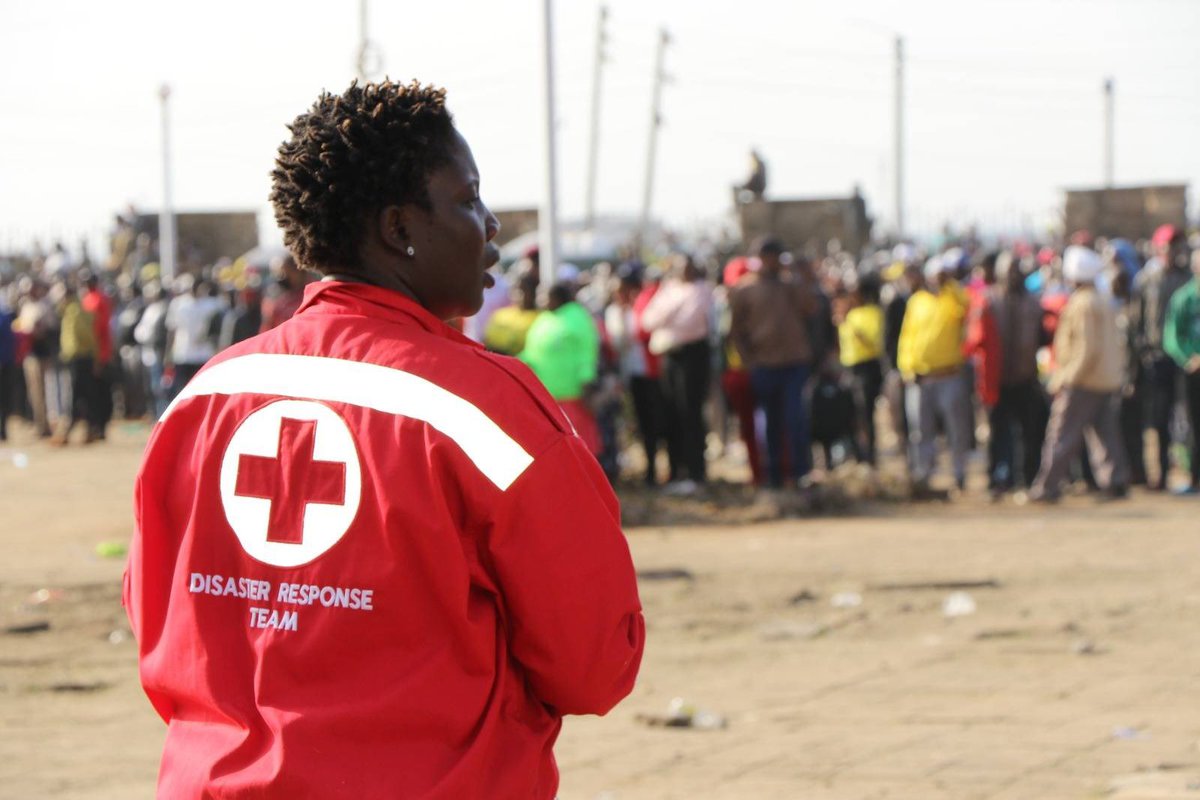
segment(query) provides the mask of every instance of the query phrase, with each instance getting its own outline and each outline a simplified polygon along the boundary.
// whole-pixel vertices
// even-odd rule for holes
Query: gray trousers
[[[921,379],[906,386],[905,405],[909,426],[910,460],[913,466],[913,480],[925,483],[933,473],[936,460],[936,424],[939,416],[945,429],[951,452],[955,481],[961,484],[965,479],[970,433],[968,428],[969,400],[965,379],[961,373],[951,375]]]
[[[1098,484],[1104,489],[1125,488],[1129,483],[1128,462],[1123,448],[1119,418],[1119,396],[1114,392],[1097,392],[1068,387],[1061,390],[1052,403],[1039,472],[1030,491],[1036,497],[1058,497],[1072,462],[1080,452],[1081,445],[1086,442],[1091,460],[1092,469]]]

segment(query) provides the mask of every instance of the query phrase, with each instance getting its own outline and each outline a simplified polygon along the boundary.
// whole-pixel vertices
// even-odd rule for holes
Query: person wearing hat
[[[1057,327],[1053,344],[1057,365],[1047,388],[1054,397],[1039,470],[1029,496],[1036,502],[1056,502],[1071,465],[1085,439],[1097,482],[1111,498],[1126,496],[1128,483],[1128,468],[1119,425],[1119,393],[1124,381],[1124,350],[1113,302],[1097,293],[1094,283],[1103,266],[1098,254],[1089,248],[1074,244],[1066,249],[1063,260],[1063,277],[1072,290]]]
[[[1180,372],[1178,366],[1165,351],[1163,345],[1165,322],[1172,296],[1190,281],[1188,246],[1184,232],[1171,225],[1163,225],[1157,229],[1152,239],[1155,255],[1138,275],[1134,283],[1136,343],[1142,366],[1143,392],[1146,399],[1145,422],[1157,432],[1159,476],[1149,487],[1155,490],[1165,491],[1170,462],[1170,421],[1175,403]]]
[[[954,277],[958,264],[953,260],[935,256],[927,261],[924,271],[928,286],[917,289],[908,301],[898,344],[897,365],[906,382],[905,403],[910,429],[910,443],[913,486],[918,493],[926,490],[936,462],[935,444],[938,418],[942,420],[951,447],[955,485],[961,490],[965,487],[967,456],[970,438],[968,423],[969,396],[963,373],[964,324],[968,305],[966,296]]]
[[[1200,493],[1200,249],[1192,253],[1191,266],[1194,278],[1173,294],[1164,327],[1164,349],[1184,374],[1186,400],[1190,433],[1190,482],[1176,493],[1192,495]]]

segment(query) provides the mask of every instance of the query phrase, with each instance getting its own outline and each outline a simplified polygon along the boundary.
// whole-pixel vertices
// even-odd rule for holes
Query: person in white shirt
[[[642,325],[651,335],[649,346],[652,352],[662,357],[661,384],[665,407],[671,482],[666,489],[669,493],[692,494],[706,482],[705,448],[706,430],[703,414],[704,401],[708,394],[711,360],[709,337],[713,304],[712,289],[691,256],[678,254],[672,257],[670,275],[647,306],[642,317]]]
[[[190,275],[182,275],[178,282],[179,293],[169,304],[166,317],[168,336],[167,356],[168,364],[173,367],[174,376],[171,382],[170,399],[174,398],[216,351],[212,328],[213,317],[224,309],[222,303],[214,294],[211,284],[205,281],[197,281]]]

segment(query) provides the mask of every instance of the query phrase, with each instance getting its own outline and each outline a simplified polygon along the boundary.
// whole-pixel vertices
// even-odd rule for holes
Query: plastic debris
[[[760,635],[763,640],[768,641],[797,640],[809,640],[818,638],[829,631],[829,627],[819,622],[788,622],[778,621],[764,625],[760,629]]]
[[[128,546],[126,542],[111,540],[98,543],[95,548],[96,555],[105,558],[117,558],[125,556],[128,551]]]
[[[34,606],[46,604],[50,602],[60,600],[63,596],[63,590],[55,589],[42,588],[31,593],[26,600],[26,604]]]
[[[27,469],[30,463],[28,455],[22,452],[14,452],[11,457],[12,464],[19,469]]]
[[[108,634],[107,639],[108,642],[113,645],[118,645],[123,643],[128,640],[130,634],[126,631],[121,629],[115,629]]]
[[[831,605],[836,608],[855,608],[861,606],[863,602],[863,596],[856,592],[840,592],[832,596],[831,601]]]
[[[1080,639],[1072,643],[1071,649],[1074,654],[1079,655],[1092,655],[1097,654],[1098,650],[1094,642],[1088,639]]]
[[[724,716],[706,709],[697,708],[681,697],[676,697],[671,700],[664,715],[655,715],[639,714],[636,719],[652,727],[663,727],[690,728],[704,730],[712,730],[723,729],[727,727],[727,721]]]
[[[965,592],[954,592],[947,596],[943,602],[942,607],[943,615],[948,618],[953,618],[972,615],[977,611],[977,605],[972,596]]]
[[[1112,734],[1112,738],[1120,741],[1135,741],[1149,739],[1150,735],[1149,732],[1133,726],[1118,726],[1113,729]]]

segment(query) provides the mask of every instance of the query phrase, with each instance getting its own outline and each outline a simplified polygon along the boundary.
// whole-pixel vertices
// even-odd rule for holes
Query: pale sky
[[[728,213],[731,184],[745,177],[749,147],[757,146],[769,165],[772,198],[847,195],[857,183],[884,228],[892,222],[893,35],[906,37],[906,205],[910,228],[928,231],[946,216],[996,227],[1046,219],[1061,201],[1060,188],[1098,185],[1102,179],[1102,81],[1116,78],[1116,183],[1190,182],[1190,215],[1195,219],[1200,178],[1200,0],[880,0],[804,1],[608,0],[610,40],[603,80],[597,205],[601,214],[637,214],[643,192],[655,43],[660,26],[671,33],[653,207],[655,215],[676,226],[695,226]],[[267,199],[272,158],[289,122],[324,89],[341,92],[354,76],[358,29],[358,0],[210,0],[185,3],[166,0],[2,0],[0,15],[0,249],[25,246],[32,237],[93,235],[94,253],[113,213],[130,203],[156,211],[162,194],[158,85],[171,84],[175,206],[179,210],[257,209],[265,239],[277,239]],[[440,84],[481,169],[484,199],[495,209],[536,206],[542,190],[541,0],[407,2],[371,0],[369,25],[389,76]],[[556,0],[555,19],[561,211],[568,220],[583,213],[597,3]]]

